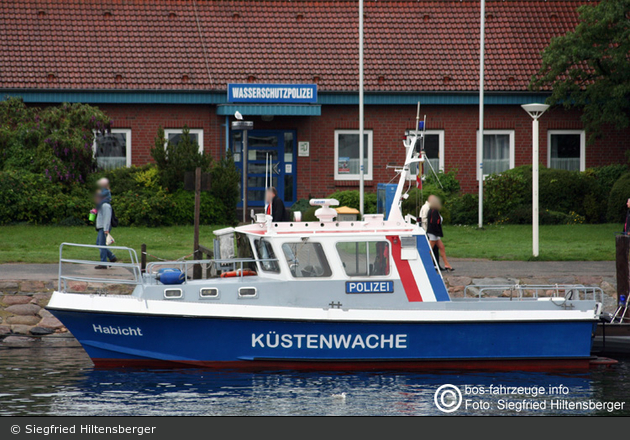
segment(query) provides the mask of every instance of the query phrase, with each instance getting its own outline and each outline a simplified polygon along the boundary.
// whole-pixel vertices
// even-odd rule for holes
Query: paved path
[[[42,281],[46,282],[51,281],[57,281],[59,268],[59,264],[32,264],[10,263],[8,264],[0,264],[0,280],[27,280]],[[119,267],[106,270],[96,270],[93,266],[75,265],[68,265],[69,267],[65,274],[73,274],[101,278],[105,277],[109,278],[130,279],[131,275],[129,270]]]
[[[574,261],[566,262],[562,261],[542,262],[496,261],[470,259],[459,259],[451,258],[450,262],[456,270],[448,275],[474,277],[499,277],[522,278],[544,277],[587,276],[615,277],[615,261],[600,261],[596,262]],[[0,280],[29,280],[52,281],[57,279],[58,271],[58,264],[16,264],[0,264]],[[102,276],[104,271],[96,271],[88,267],[83,274]],[[114,269],[107,270],[108,275],[113,275]]]
[[[521,278],[577,276],[591,276],[616,277],[615,261],[597,261],[593,262],[583,261],[495,261],[476,259],[460,259],[452,258],[448,260],[456,270],[448,275],[475,277],[502,277]]]

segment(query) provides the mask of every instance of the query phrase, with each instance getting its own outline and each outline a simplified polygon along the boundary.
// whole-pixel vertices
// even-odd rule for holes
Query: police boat
[[[366,215],[358,221],[336,221],[336,199],[314,199],[317,221],[273,222],[270,215],[258,214],[252,224],[215,231],[214,259],[149,263],[142,272],[135,250],[118,246],[117,252],[128,252],[130,263],[111,263],[110,273],[125,273],[127,277],[96,278],[84,272],[67,268],[95,262],[66,257],[71,248],[92,246],[63,243],[60,250],[59,286],[47,308],[73,333],[97,367],[200,367],[205,368],[363,370],[408,369],[505,369],[538,370],[587,368],[592,364],[591,344],[602,306],[602,292],[599,288],[580,286],[481,286],[461,299],[450,297],[424,231],[413,217],[402,215],[401,204],[411,165],[423,159],[413,152],[422,132],[403,141],[406,155],[389,215]],[[130,285],[131,294],[111,294],[108,285]],[[190,275],[197,270],[202,273],[201,280]]]

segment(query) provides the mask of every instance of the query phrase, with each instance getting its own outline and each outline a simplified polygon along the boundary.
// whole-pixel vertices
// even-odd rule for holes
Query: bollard
[[[616,235],[615,239],[616,249],[616,272],[617,286],[618,304],[621,300],[621,296],[627,298],[630,290],[630,235]]]

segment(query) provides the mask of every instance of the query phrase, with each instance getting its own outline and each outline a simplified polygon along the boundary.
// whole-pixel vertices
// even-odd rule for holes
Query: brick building
[[[28,0],[0,2],[0,89],[4,96],[20,96],[33,106],[75,101],[97,105],[113,119],[113,134],[95,145],[97,160],[104,167],[147,164],[150,160],[150,150],[160,125],[173,142],[187,125],[204,150],[216,158],[231,150],[241,166],[241,133],[229,130],[236,110],[254,122],[254,130],[248,133],[250,205],[261,200],[264,178],[261,169],[268,152],[274,158],[277,186],[288,204],[304,197],[326,195],[338,189],[358,188],[358,98],[357,5],[356,1],[194,0]],[[419,100],[427,117],[427,152],[436,168],[457,169],[464,191],[476,191],[476,135],[478,128],[478,75],[479,3],[475,1],[383,1],[365,4],[366,190],[375,191],[378,182],[389,182],[394,173],[387,165],[400,165],[403,158],[402,135],[414,126],[416,104]],[[576,8],[587,1],[488,1],[486,8],[486,86],[484,166],[487,171],[499,171],[531,162],[531,119],[519,105],[544,100],[548,94],[528,92],[528,82],[540,65],[540,52],[553,36],[564,34],[578,24]],[[546,166],[576,169],[624,161],[630,131],[613,131],[588,147],[579,112],[553,108],[541,118],[540,161]],[[273,90],[280,84],[303,85],[302,91],[318,87],[313,99],[228,99],[228,84]]]

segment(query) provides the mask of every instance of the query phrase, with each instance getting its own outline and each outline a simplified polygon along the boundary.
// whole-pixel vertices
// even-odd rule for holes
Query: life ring
[[[241,269],[240,269],[233,271],[225,272],[220,275],[221,278],[225,278],[241,276],[253,276],[257,275],[257,272],[250,270],[245,270],[241,271]]]

